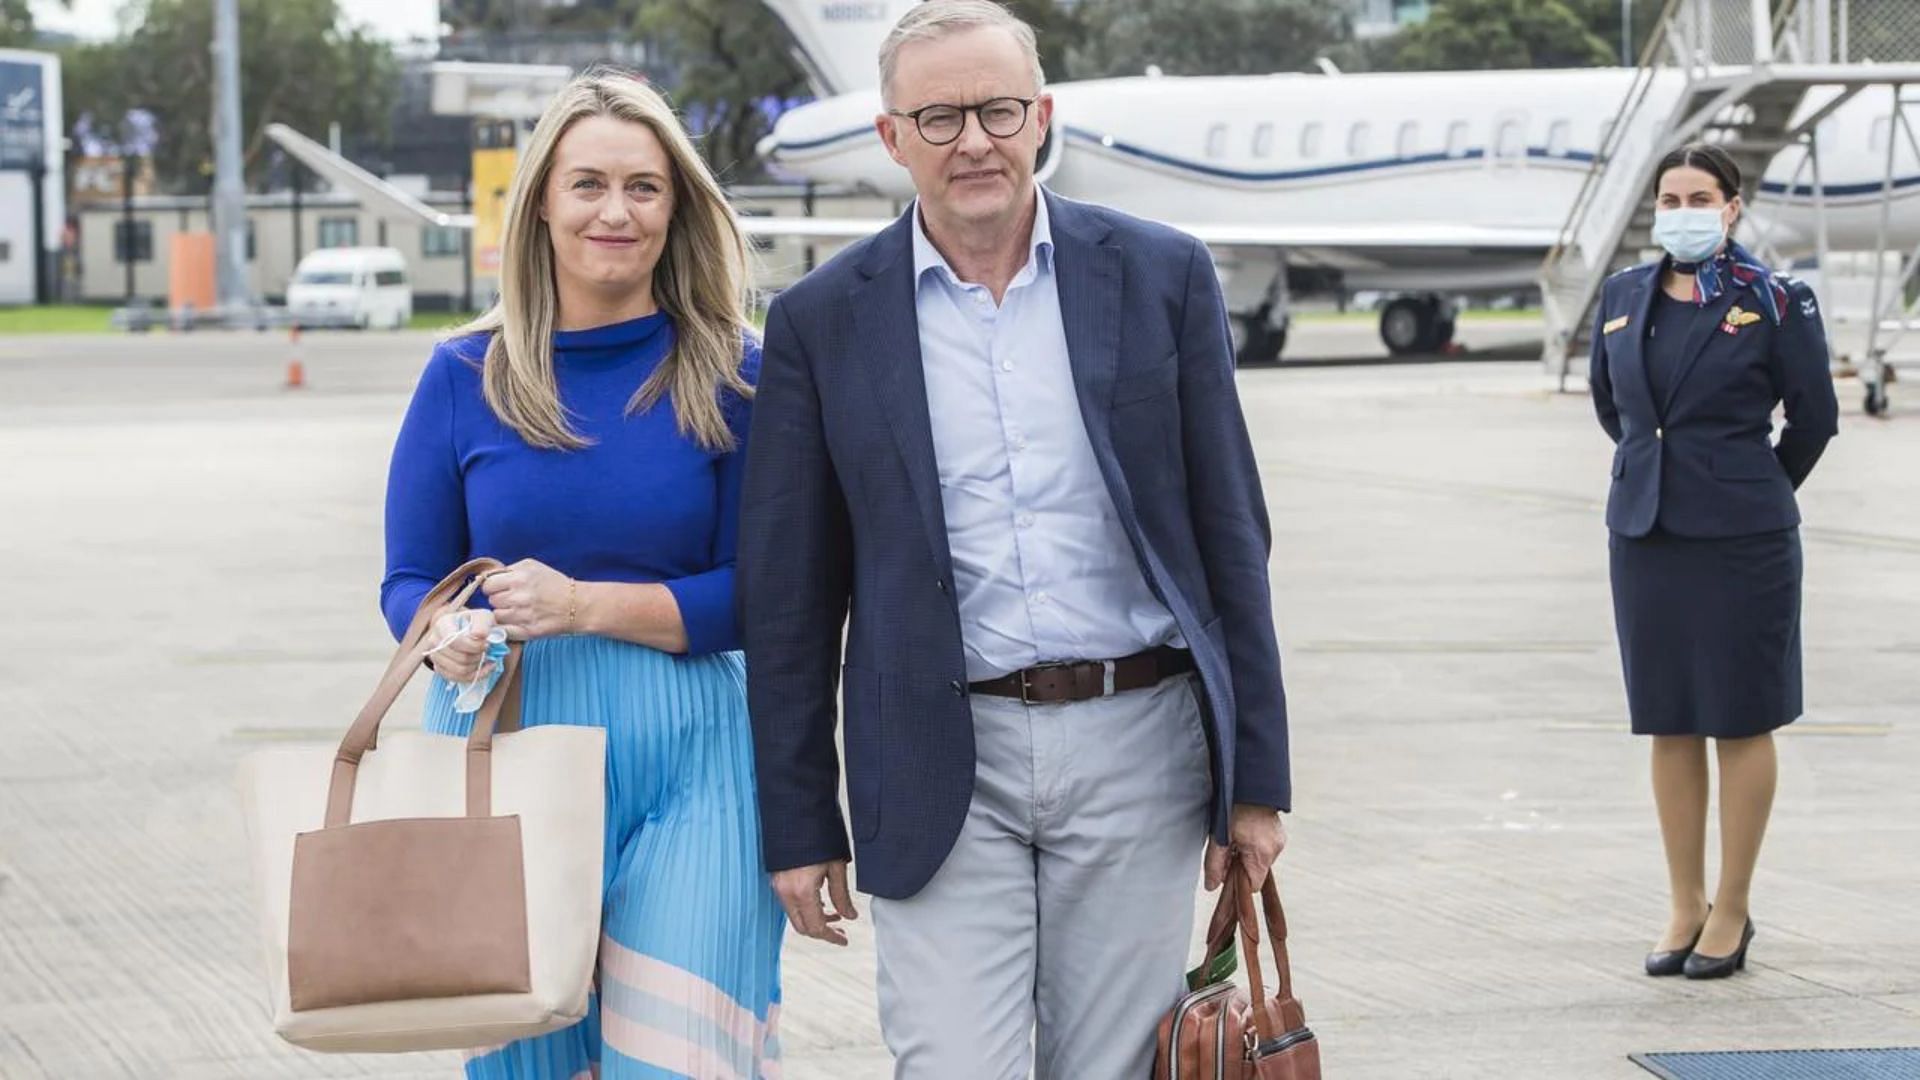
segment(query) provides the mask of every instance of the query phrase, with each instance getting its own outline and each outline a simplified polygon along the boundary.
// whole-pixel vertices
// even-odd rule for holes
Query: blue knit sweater
[[[664,313],[601,327],[554,333],[554,364],[560,397],[575,430],[593,443],[573,452],[532,447],[497,419],[483,399],[479,367],[487,343],[483,334],[454,339],[438,345],[418,384],[393,452],[386,502],[387,571],[381,589],[382,610],[396,638],[403,634],[424,595],[446,574],[471,557],[489,556],[508,563],[532,557],[577,580],[665,584],[677,602],[693,655],[740,647],[734,607],[734,566],[743,453],[712,453],[678,431],[670,398],[639,414],[627,415],[628,401],[666,355],[675,335],[671,319]],[[722,406],[741,449],[745,446],[750,405],[731,394]],[[758,380],[759,346],[746,343],[741,371],[749,383]]]

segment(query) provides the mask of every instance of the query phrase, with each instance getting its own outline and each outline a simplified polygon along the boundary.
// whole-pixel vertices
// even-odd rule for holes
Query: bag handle
[[[335,756],[324,826],[332,828],[348,825],[358,765],[366,752],[375,748],[380,724],[424,660],[426,638],[435,619],[446,610],[464,605],[487,576],[506,568],[497,559],[474,558],[453,571],[425,595],[378,685],[345,735]],[[491,812],[491,743],[494,732],[516,730],[519,718],[519,663],[522,644],[515,642],[502,661],[502,675],[476,715],[467,743],[467,817],[488,817]]]
[[[1260,917],[1263,913],[1268,926],[1278,981],[1278,998],[1283,1002],[1292,997],[1293,991],[1287,942],[1287,927],[1274,874],[1270,869],[1260,891],[1263,911],[1256,911],[1251,883],[1243,866],[1236,860],[1230,874],[1228,887],[1233,889],[1238,906],[1240,931],[1248,958],[1247,966],[1253,1000],[1252,1017],[1261,1043],[1271,1042],[1286,1033],[1272,1031],[1258,952],[1260,937]]]
[[[1204,938],[1204,952],[1199,966],[1188,971],[1186,975],[1187,991],[1192,992],[1230,980],[1237,963],[1237,900],[1232,890],[1223,888],[1212,912]]]

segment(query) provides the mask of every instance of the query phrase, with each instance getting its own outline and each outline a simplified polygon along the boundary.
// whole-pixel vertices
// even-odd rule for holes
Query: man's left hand
[[[1208,891],[1216,890],[1224,883],[1232,859],[1237,857],[1247,871],[1252,888],[1257,890],[1262,886],[1271,867],[1286,846],[1286,831],[1280,814],[1272,808],[1247,804],[1236,804],[1233,809],[1230,831],[1231,846],[1223,849],[1210,837],[1207,843],[1205,862],[1205,886]]]

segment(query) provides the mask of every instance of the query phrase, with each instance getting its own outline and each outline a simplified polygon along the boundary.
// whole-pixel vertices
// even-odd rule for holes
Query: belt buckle
[[[1054,661],[1035,665],[1019,672],[1018,680],[1020,692],[1020,699],[1023,705],[1032,706],[1029,677],[1032,673],[1053,670],[1071,669],[1087,662]],[[1113,696],[1116,691],[1115,683],[1117,664],[1112,660],[1096,661],[1102,669],[1102,681],[1099,696]]]
[[[1072,667],[1070,663],[1059,661],[1035,664],[1018,672],[1018,681],[1020,693],[1019,698],[1023,705],[1030,707],[1033,703],[1030,697],[1030,684],[1029,677],[1032,673]]]

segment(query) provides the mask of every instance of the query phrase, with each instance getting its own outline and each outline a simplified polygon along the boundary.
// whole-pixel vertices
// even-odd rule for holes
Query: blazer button
[[[955,696],[964,698],[966,695],[966,687],[958,680],[952,680],[949,684],[950,688]]]
[[[947,593],[947,585],[943,579],[936,579],[936,588],[943,593]]]
[[[1663,427],[1656,427],[1656,439],[1664,439],[1664,431]]]

